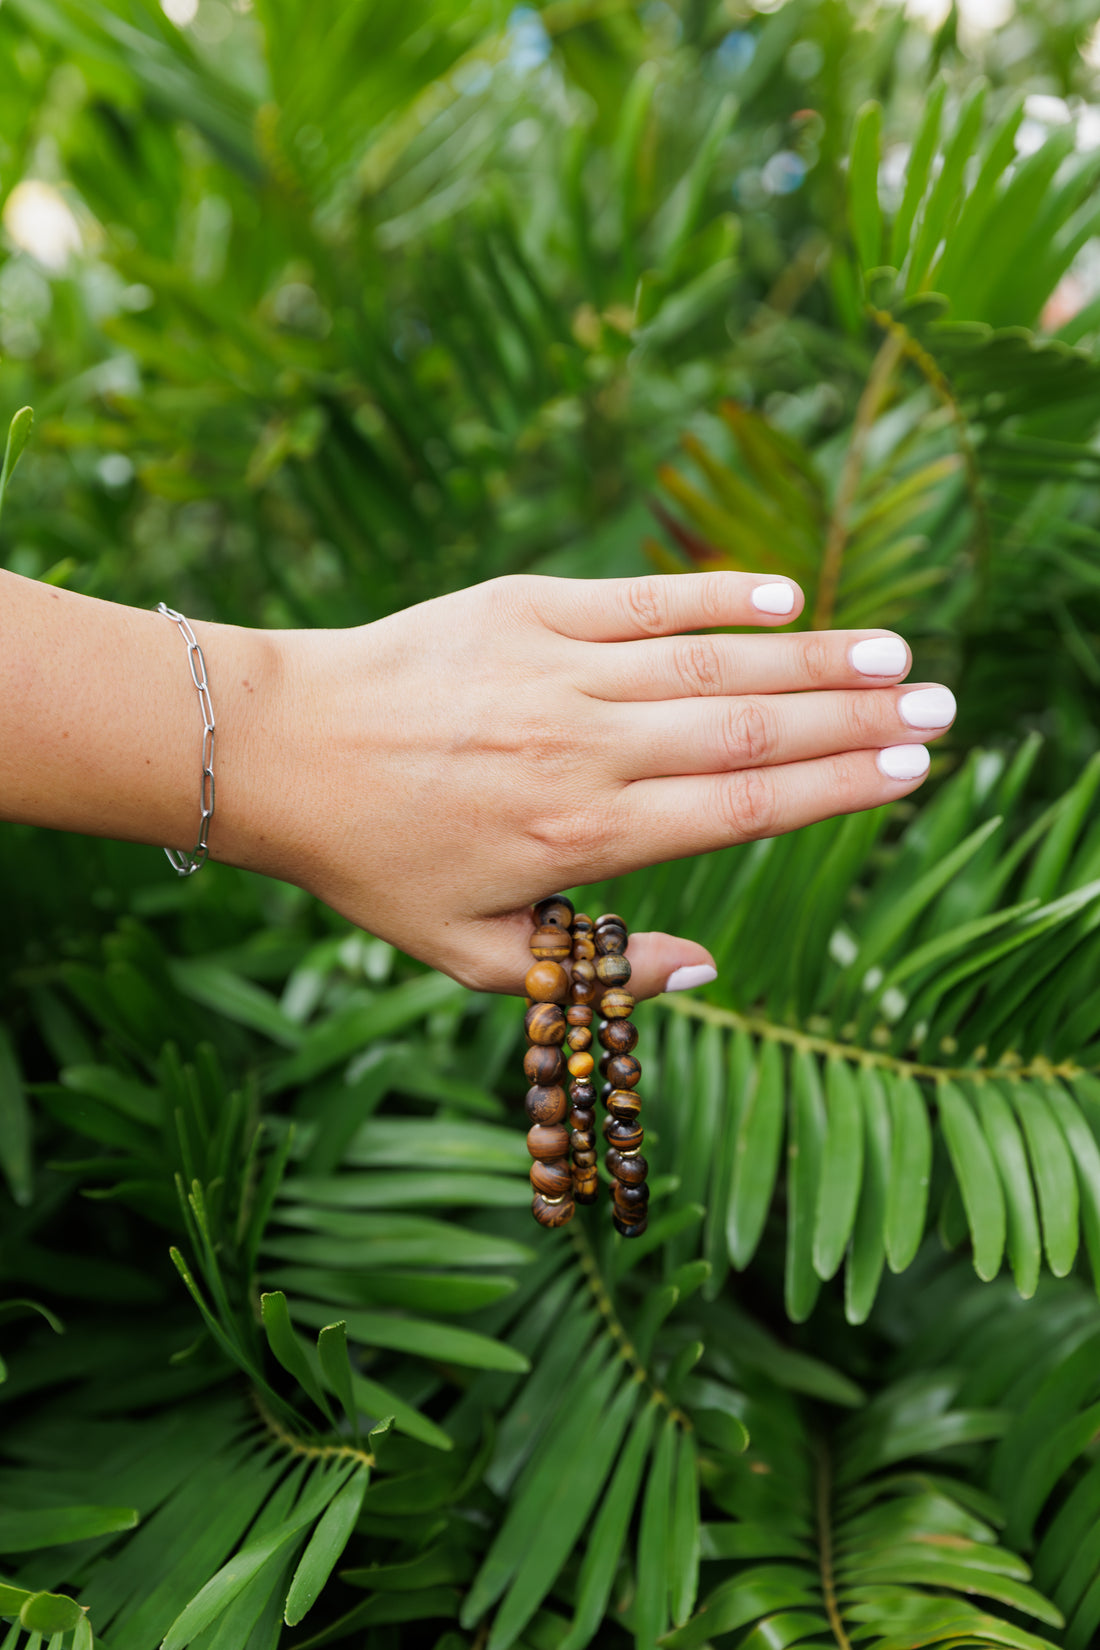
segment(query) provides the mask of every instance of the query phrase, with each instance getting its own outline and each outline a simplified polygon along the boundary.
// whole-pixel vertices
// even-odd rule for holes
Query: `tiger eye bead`
[[[593,983],[596,978],[595,965],[591,962],[581,960],[574,963],[572,969],[572,978],[574,983],[581,981],[587,984]]]
[[[623,1211],[630,1211],[637,1208],[641,1208],[648,1204],[650,1193],[647,1183],[634,1186],[616,1181],[612,1191],[613,1202],[616,1208]]]
[[[594,930],[594,924],[591,918],[585,913],[576,913],[573,918],[571,926],[575,935],[582,935],[590,937]]]
[[[605,1123],[604,1134],[608,1144],[623,1153],[629,1152],[639,1148],[644,1138],[644,1130],[638,1122],[625,1122],[613,1116]]]
[[[597,931],[595,942],[596,951],[598,956],[626,953],[628,940],[625,930],[615,927],[610,927]]]
[[[534,918],[538,926],[556,926],[566,929],[570,927],[574,917],[574,908],[572,903],[565,895],[555,895],[540,901],[534,908]]]
[[[638,1042],[638,1030],[627,1018],[609,1018],[601,1024],[598,1031],[599,1042],[610,1054],[622,1054],[631,1052]]]
[[[529,944],[531,953],[536,959],[563,962],[569,959],[571,955],[572,945],[568,930],[550,925],[537,928],[530,937]]]
[[[614,1085],[609,1081],[603,1084],[601,1091],[601,1100],[605,1109],[609,1109],[610,1097],[615,1091]]]
[[[546,1086],[538,1085],[530,1088],[525,1097],[525,1108],[528,1116],[535,1125],[552,1125],[561,1123],[565,1115],[567,1107],[565,1091],[561,1086]]]
[[[588,1134],[594,1127],[595,1115],[592,1110],[585,1108],[574,1108],[569,1115],[569,1121],[573,1130]]]
[[[596,1100],[596,1093],[594,1085],[589,1080],[575,1080],[570,1085],[569,1091],[573,1106],[579,1108],[594,1109]]]
[[[604,993],[600,1001],[601,1012],[606,1019],[620,1019],[630,1015],[635,1007],[635,999],[632,994],[618,987],[614,987]]]
[[[623,918],[616,913],[606,913],[597,918],[594,925],[597,932],[606,926],[613,925],[618,927],[626,931],[626,925]]]
[[[572,1027],[590,1027],[594,1016],[594,1011],[590,1005],[572,1004],[566,1011],[566,1021]]]
[[[643,1218],[635,1223],[628,1224],[622,1217],[621,1212],[616,1210],[613,1214],[612,1224],[616,1231],[624,1238],[633,1238],[641,1236],[647,1228],[648,1218],[643,1214]]]
[[[602,988],[597,981],[574,980],[570,987],[570,999],[571,1003],[582,1006],[589,1006],[594,1004]]]
[[[640,1185],[645,1182],[648,1174],[648,1166],[644,1157],[638,1154],[631,1156],[624,1156],[618,1152],[608,1151],[605,1159],[608,1168],[616,1180],[628,1185]],[[616,1160],[613,1165],[611,1160],[613,1155]]]
[[[543,1161],[564,1157],[568,1150],[569,1137],[565,1127],[558,1125],[536,1125],[529,1129],[527,1135],[528,1150],[532,1158]]]
[[[571,1137],[572,1144],[574,1151],[591,1151],[595,1149],[595,1136],[592,1130],[575,1130]]]
[[[525,1013],[524,1024],[526,1034],[530,1042],[542,1045],[560,1046],[564,1041],[567,1029],[564,1014],[559,1006],[549,1003],[536,1003]]]
[[[615,1089],[605,1103],[614,1118],[625,1123],[633,1122],[639,1116],[641,1109],[641,1098],[636,1091]]]
[[[586,1172],[576,1176],[574,1182],[574,1196],[577,1203],[589,1205],[598,1201],[599,1189],[598,1176],[593,1172]]]
[[[575,1204],[572,1196],[564,1196],[558,1201],[551,1202],[540,1194],[536,1194],[532,1201],[532,1212],[537,1222],[545,1228],[556,1228],[564,1225],[572,1218],[575,1211]]]
[[[530,1166],[530,1182],[535,1191],[540,1192],[549,1198],[555,1198],[570,1192],[572,1185],[572,1175],[568,1163],[563,1160],[537,1161]]]
[[[590,939],[584,938],[574,938],[573,947],[573,958],[575,962],[582,962],[590,963],[595,959],[596,953],[595,943]]]
[[[556,1083],[561,1077],[564,1071],[565,1061],[562,1053],[557,1046],[532,1044],[525,1053],[523,1064],[524,1073],[530,1084],[544,1086]]]
[[[560,963],[544,960],[536,962],[528,969],[524,983],[527,996],[535,1002],[566,1003],[569,990],[569,977]]]
[[[588,1077],[594,1069],[594,1060],[588,1052],[578,1052],[571,1055],[568,1061],[568,1070],[573,1077],[582,1079]]]
[[[631,1055],[620,1055],[609,1058],[606,1074],[613,1087],[619,1089],[629,1089],[634,1087],[641,1077],[642,1069],[640,1062]]]
[[[620,954],[610,953],[599,957],[595,964],[597,978],[608,987],[624,986],[631,976],[632,971],[631,966],[626,957]]]
[[[567,1042],[570,1049],[577,1054],[588,1050],[592,1042],[592,1034],[590,1026],[573,1026],[567,1036]]]
[[[597,1155],[595,1150],[581,1151],[574,1149],[572,1156],[574,1167],[578,1169],[594,1169],[597,1161]]]

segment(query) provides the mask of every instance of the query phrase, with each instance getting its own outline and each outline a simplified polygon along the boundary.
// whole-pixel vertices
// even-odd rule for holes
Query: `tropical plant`
[[[989,41],[983,87],[955,33],[838,0],[770,6],[552,4],[507,15],[491,5],[360,0],[332,11],[202,0],[187,29],[144,0],[10,0],[0,11],[5,186],[52,165],[91,250],[52,275],[14,242],[0,271],[0,388],[18,414],[0,480],[7,565],[102,595],[177,599],[231,620],[341,624],[509,567],[601,573],[661,564],[775,567],[805,583],[810,624],[903,623],[918,658],[961,686],[965,720],[925,799],[583,890],[584,903],[702,939],[721,968],[704,1000],[645,1004],[653,1215],[645,1237],[624,1245],[594,1210],[552,1235],[529,1222],[515,1004],[462,991],[287,889],[213,864],[187,885],[166,882],[154,852],[6,828],[0,836],[6,1017],[0,1041],[1,1608],[8,1650],[437,1646],[437,1650],[935,1645],[1087,1648],[1100,1633],[1100,1306],[1100,762],[1096,740],[1098,304],[1043,327],[1066,272],[1087,271],[1096,163],[1051,102],[1089,92],[1080,45],[1095,19],[1020,8],[1027,62]]]

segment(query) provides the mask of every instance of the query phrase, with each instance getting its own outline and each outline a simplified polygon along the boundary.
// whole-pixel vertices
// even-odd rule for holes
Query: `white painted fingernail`
[[[928,770],[930,763],[930,754],[925,746],[917,744],[888,747],[879,751],[876,760],[879,770],[888,778],[907,781],[923,777]]]
[[[664,988],[666,992],[680,991],[711,983],[717,979],[717,970],[709,965],[688,965],[676,969],[669,977]]]
[[[770,583],[757,586],[751,591],[751,602],[756,609],[767,614],[782,615],[791,613],[795,604],[795,594],[793,586],[787,583]]]
[[[956,713],[956,700],[951,690],[938,686],[914,691],[903,695],[898,702],[899,714],[909,726],[920,729],[944,728],[953,721]]]
[[[886,677],[904,673],[907,665],[907,651],[904,642],[895,637],[877,637],[864,639],[853,645],[849,654],[850,664],[861,674]]]

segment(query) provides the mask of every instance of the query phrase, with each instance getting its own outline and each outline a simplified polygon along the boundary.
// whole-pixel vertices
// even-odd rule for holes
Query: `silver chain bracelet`
[[[213,768],[215,724],[203,652],[186,617],[160,602],[156,610],[177,624],[187,644],[191,676],[199,695],[203,719],[202,772],[200,787],[200,827],[196,845],[190,852],[166,847],[164,852],[179,876],[186,877],[200,869],[207,859],[209,829],[214,810],[215,788]]]

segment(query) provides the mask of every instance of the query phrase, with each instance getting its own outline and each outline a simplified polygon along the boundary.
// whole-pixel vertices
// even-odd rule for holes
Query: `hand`
[[[520,994],[528,963],[529,906],[543,896],[640,867],[782,833],[817,820],[884,804],[912,792],[928,769],[923,739],[942,735],[954,717],[954,697],[943,687],[898,688],[912,663],[905,643],[887,631],[713,636],[690,634],[716,626],[785,625],[802,610],[798,586],[749,574],[718,572],[599,581],[510,576],[427,602],[356,630],[272,633],[277,690],[249,744],[265,751],[261,786],[251,799],[252,827],[229,857],[297,883],[358,924],[474,988]],[[639,998],[660,992],[677,969],[705,969],[712,959],[699,944],[666,934],[632,936],[633,991]],[[210,641],[211,684],[217,685],[217,647]],[[211,852],[221,855],[216,817]]]

